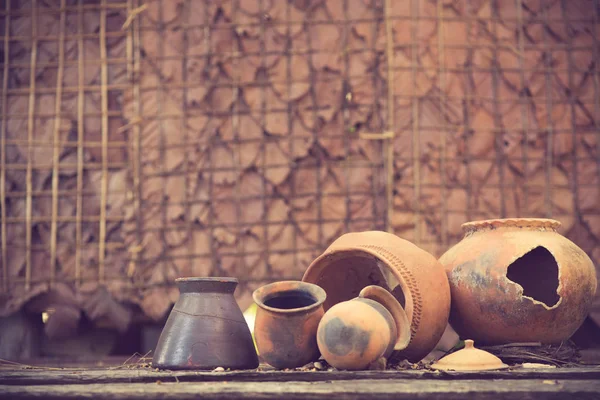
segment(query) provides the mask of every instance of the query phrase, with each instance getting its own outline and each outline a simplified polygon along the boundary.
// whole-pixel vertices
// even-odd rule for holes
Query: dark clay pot
[[[320,355],[316,340],[316,334],[319,323],[324,313],[323,304],[326,298],[325,291],[317,285],[296,281],[283,281],[263,286],[253,293],[254,300],[258,306],[255,323],[254,334],[259,353],[263,360],[274,367],[279,369],[300,367],[312,361],[316,361]]]
[[[165,369],[213,369],[217,367],[236,369],[253,369],[258,367],[258,359],[250,331],[241,311],[233,295],[238,283],[236,278],[181,278],[176,280],[180,293],[179,299],[174,306],[159,339],[152,362],[154,367]]]

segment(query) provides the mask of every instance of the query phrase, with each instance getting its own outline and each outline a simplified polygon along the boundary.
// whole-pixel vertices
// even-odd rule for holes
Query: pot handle
[[[390,313],[396,323],[398,338],[394,346],[394,350],[398,351],[403,350],[410,344],[411,336],[410,325],[405,311],[398,301],[390,292],[379,286],[375,285],[370,285],[362,289],[357,297],[370,299],[382,304]]]

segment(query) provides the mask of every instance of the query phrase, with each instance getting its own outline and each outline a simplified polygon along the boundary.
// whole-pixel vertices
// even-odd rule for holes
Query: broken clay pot
[[[256,343],[260,356],[265,362],[278,369],[293,368],[300,367],[319,358],[320,353],[316,341],[316,334],[319,323],[324,313],[323,304],[326,298],[325,290],[316,285],[298,281],[282,281],[263,286],[254,291],[253,298],[258,307],[256,314],[254,333]]]
[[[253,369],[258,367],[258,359],[249,328],[233,295],[238,283],[236,278],[181,278],[176,280],[180,295],[170,314],[157,344],[152,362],[152,366],[163,369],[213,369],[219,367],[235,369]]]
[[[395,359],[407,359],[413,362],[419,361],[433,349],[440,339],[447,325],[450,306],[450,291],[446,275],[442,266],[432,255],[413,244],[392,234],[381,231],[369,231],[343,235],[332,243],[330,247],[309,266],[303,277],[303,281],[317,284],[327,291],[327,299],[324,304],[325,312],[335,304],[355,298],[364,287],[371,285],[378,285],[390,291],[402,305],[410,322],[411,340],[406,349],[394,352],[390,358]]]
[[[432,365],[431,368],[439,370],[450,371],[480,371],[504,369],[508,368],[509,366],[503,363],[500,358],[486,351],[474,347],[474,340],[466,339],[464,348],[444,357]]]
[[[446,270],[451,287],[452,301],[450,324],[462,338],[470,338],[487,345],[526,342],[558,343],[569,338],[583,322],[589,310],[596,291],[597,282],[593,263],[583,250],[557,232],[560,223],[554,220],[544,219],[514,218],[470,222],[463,225],[465,233],[463,240],[446,252],[440,259]]]
[[[333,367],[344,370],[360,370],[365,369],[382,357],[387,359],[394,350],[400,351],[406,348],[410,341],[410,328],[407,317],[402,307],[393,295],[385,289],[374,285],[363,288],[357,298],[336,304],[326,312],[318,327],[317,338],[319,349],[324,359]]]

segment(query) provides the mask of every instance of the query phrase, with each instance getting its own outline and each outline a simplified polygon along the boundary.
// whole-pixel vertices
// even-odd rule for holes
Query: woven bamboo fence
[[[161,319],[178,296],[172,280],[180,276],[230,275],[241,279],[236,296],[243,308],[251,303],[251,290],[269,281],[300,278],[308,263],[343,232],[373,229],[390,230],[438,256],[461,238],[460,224],[475,219],[528,216],[551,217],[563,222],[562,232],[583,248],[600,266],[600,117],[598,0],[520,0],[510,1],[420,0],[156,0],[150,1],[4,0],[0,11],[2,68],[0,168],[1,250],[0,314],[7,315],[26,304],[57,305],[72,320],[84,312],[93,320],[106,320],[118,327],[126,326],[135,306],[152,319]],[[599,301],[594,315],[600,323]]]

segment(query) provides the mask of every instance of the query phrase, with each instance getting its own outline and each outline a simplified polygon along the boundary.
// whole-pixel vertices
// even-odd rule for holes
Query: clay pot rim
[[[262,286],[254,291],[252,295],[254,301],[258,307],[276,314],[292,314],[303,313],[320,307],[326,299],[326,293],[324,289],[317,285],[312,283],[300,281],[279,281]],[[269,293],[273,293],[272,290],[277,288],[280,286],[289,286],[288,290],[301,290],[305,289],[316,301],[314,303],[307,306],[289,309],[276,308],[268,306],[263,303]],[[291,288],[296,285],[296,288]]]
[[[403,350],[409,345],[411,338],[411,332],[408,318],[404,309],[392,293],[380,286],[374,285],[369,285],[361,290],[358,297],[361,298],[373,300],[383,305],[390,313],[395,323],[397,337],[392,350],[399,351]]]
[[[561,225],[560,221],[546,218],[504,218],[502,219],[497,219],[479,220],[467,222],[461,225],[461,227],[465,233],[478,231],[486,229],[505,228],[517,227],[522,228],[548,228],[556,231]]]
[[[389,261],[379,254],[374,250],[367,247],[355,246],[357,247],[339,248],[330,250],[322,254],[312,262],[306,270],[303,276],[302,281],[306,282],[308,278],[310,283],[315,282],[325,268],[329,267],[332,261],[347,257],[360,256],[367,258],[373,258],[382,262],[386,268],[396,279],[401,287],[405,302],[404,309],[410,325],[412,326],[413,314],[413,298],[408,286],[401,274],[394,268],[389,265]],[[413,332],[411,335],[411,341],[414,334]],[[327,261],[327,259],[332,259]]]
[[[239,283],[238,279],[233,277],[184,277],[180,278],[176,278],[175,281],[176,283],[181,282],[212,282],[235,283]]]

